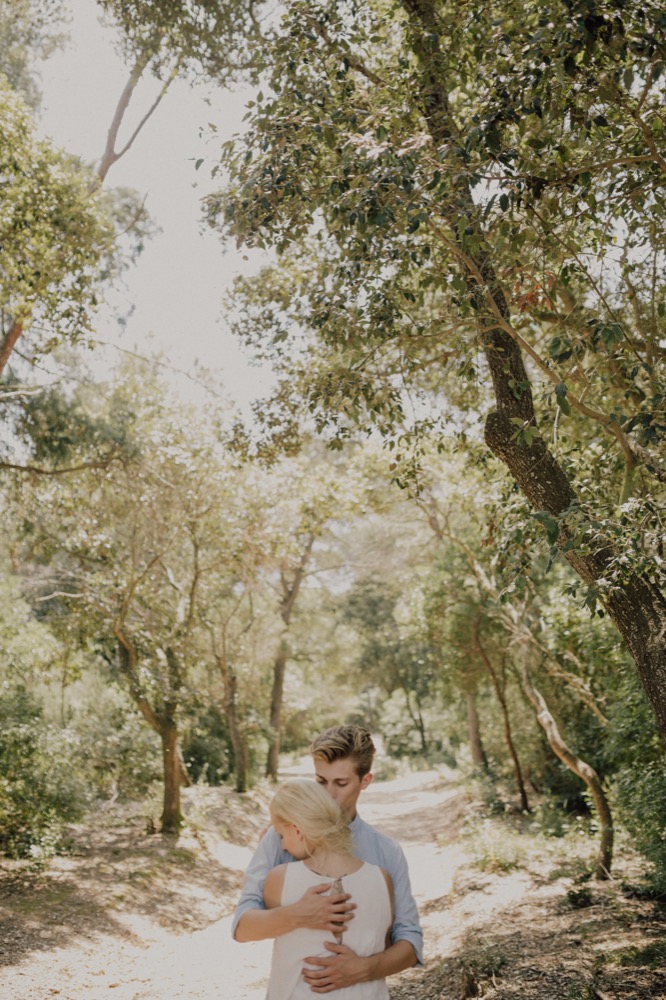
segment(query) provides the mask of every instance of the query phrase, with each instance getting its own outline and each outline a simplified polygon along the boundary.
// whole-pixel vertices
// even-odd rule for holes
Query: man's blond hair
[[[354,725],[331,727],[317,736],[310,746],[310,753],[313,758],[319,758],[329,763],[343,759],[348,759],[352,760],[357,774],[361,779],[371,771],[375,751],[375,747],[369,732],[360,726]]]

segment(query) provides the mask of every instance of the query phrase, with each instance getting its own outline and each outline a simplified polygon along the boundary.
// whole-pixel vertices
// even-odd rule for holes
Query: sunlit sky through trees
[[[224,251],[217,236],[201,224],[200,198],[211,187],[210,171],[222,141],[241,128],[249,91],[225,92],[176,80],[129,152],[110,169],[107,185],[135,188],[146,201],[146,207],[160,231],[148,244],[138,263],[120,279],[99,316],[99,338],[116,346],[108,352],[95,352],[99,363],[109,366],[117,359],[118,347],[147,355],[162,352],[173,367],[194,374],[195,363],[220,371],[221,391],[242,404],[263,393],[267,381],[258,368],[251,366],[225,326],[221,297],[235,275],[256,269],[262,259],[257,251],[249,257],[231,245]],[[43,93],[42,128],[58,145],[90,162],[97,161],[104,149],[107,133],[117,103],[130,71],[115,51],[115,31],[100,24],[94,0],[71,0],[71,42],[44,64],[40,72]],[[134,94],[119,141],[124,142],[152,103],[159,90],[158,80],[143,79]],[[202,396],[204,391],[186,377],[174,374],[177,386],[187,398]],[[217,138],[210,138],[209,122],[218,128]],[[205,161],[197,172],[194,162],[201,157]]]

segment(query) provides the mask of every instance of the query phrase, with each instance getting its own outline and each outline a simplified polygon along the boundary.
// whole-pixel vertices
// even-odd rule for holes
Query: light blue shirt
[[[393,840],[363,821],[358,814],[350,824],[353,840],[353,852],[360,860],[383,867],[392,878],[395,898],[395,913],[392,928],[392,943],[405,939],[413,945],[417,958],[418,964],[422,964],[422,934],[416,904],[412,894],[407,863],[401,847]],[[263,887],[266,875],[273,867],[296,860],[283,849],[278,834],[271,826],[260,842],[247,869],[242,894],[233,918],[232,933],[234,937],[240,917],[251,909],[264,908]]]

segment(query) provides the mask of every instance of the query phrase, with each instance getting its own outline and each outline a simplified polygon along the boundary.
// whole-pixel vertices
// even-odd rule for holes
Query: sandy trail
[[[122,931],[70,938],[64,946],[33,952],[19,965],[0,970],[1,1000],[46,1000],[55,996],[63,1000],[225,1000],[259,1000],[265,996],[266,979],[270,962],[271,942],[238,945],[230,936],[230,915],[186,934],[166,929],[143,914],[118,912],[116,921]],[[456,849],[439,847],[436,838],[447,824],[447,810],[456,800],[457,790],[437,772],[420,772],[386,782],[376,782],[363,793],[360,811],[365,819],[401,841],[408,859],[415,896],[422,909],[451,891],[453,875],[458,862]],[[251,848],[218,841],[209,847],[218,863],[242,873],[251,855]],[[291,769],[290,774],[307,773],[302,766]],[[427,951],[438,945],[436,933]]]

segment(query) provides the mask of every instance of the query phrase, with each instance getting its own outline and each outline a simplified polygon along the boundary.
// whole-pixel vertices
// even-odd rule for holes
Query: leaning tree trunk
[[[460,170],[452,173],[451,197],[441,196],[440,213],[452,235],[451,245],[478,316],[480,338],[492,379],[496,409],[486,417],[485,439],[491,451],[504,462],[531,505],[557,519],[559,530],[557,544],[573,568],[586,584],[593,586],[613,578],[613,567],[618,551],[600,539],[581,510],[569,479],[538,433],[530,382],[519,345],[510,332],[510,312],[504,286],[493,265],[463,163]],[[666,596],[646,577],[629,571],[620,585],[601,594],[605,608],[629,648],[662,733],[666,738]],[[420,104],[436,149],[445,148],[457,139],[447,93],[452,87],[440,41],[441,36],[435,0],[401,0],[408,18],[410,43],[419,65]],[[517,428],[527,430],[527,434],[517,434]]]
[[[600,842],[599,851],[595,866],[595,877],[600,880],[609,879],[613,854],[613,824],[611,811],[600,780],[595,770],[573,752],[563,740],[556,723],[542,694],[534,686],[526,668],[523,673],[523,682],[525,691],[536,710],[538,720],[546,734],[550,747],[567,768],[583,780],[590,792],[598,815],[600,826]]]

